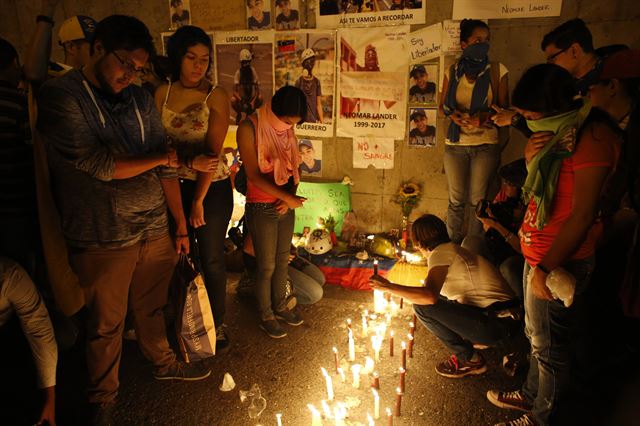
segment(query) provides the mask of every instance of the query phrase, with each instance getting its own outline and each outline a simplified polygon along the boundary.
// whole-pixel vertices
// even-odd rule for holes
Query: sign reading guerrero
[[[316,28],[331,28],[373,26],[405,25],[414,24],[424,24],[426,17],[426,0],[381,0],[353,1],[319,0],[319,5],[316,9]]]
[[[409,63],[409,56],[406,38],[409,26],[361,29],[347,29],[339,30],[338,35],[340,46],[340,65],[337,128],[337,135],[346,137],[363,136],[371,136],[403,139],[406,119],[406,100],[407,96],[406,73]]]
[[[516,18],[539,17],[560,16],[562,0],[505,0],[501,1],[491,0],[454,0],[453,5],[453,20],[460,20],[472,16],[477,19],[503,19]]]
[[[319,30],[300,30],[293,32],[279,32],[275,35],[274,50],[274,64],[275,86],[276,90],[286,85],[296,86],[304,92],[307,102],[307,114],[304,118],[305,122],[295,127],[296,134],[301,135],[319,137],[332,137],[334,133],[335,55],[335,31]]]

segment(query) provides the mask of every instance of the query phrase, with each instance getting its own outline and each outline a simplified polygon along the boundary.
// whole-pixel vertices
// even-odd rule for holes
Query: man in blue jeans
[[[484,373],[487,369],[486,363],[483,358],[474,348],[474,344],[494,346],[509,337],[514,325],[511,320],[499,318],[497,313],[500,308],[508,306],[514,296],[508,285],[494,266],[485,259],[472,253],[450,241],[445,223],[437,216],[426,214],[412,224],[412,238],[414,244],[428,260],[429,271],[423,287],[408,287],[392,283],[377,275],[371,276],[370,283],[372,288],[388,292],[411,301],[414,305],[415,312],[420,321],[454,353],[449,359],[436,365],[436,372],[442,376],[450,378],[457,378]]]

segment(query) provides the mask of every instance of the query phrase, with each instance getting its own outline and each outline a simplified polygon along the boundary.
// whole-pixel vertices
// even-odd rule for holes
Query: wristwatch
[[[511,121],[511,126],[517,126],[519,122],[522,118],[522,116],[521,114],[516,112],[515,115],[512,116]]]

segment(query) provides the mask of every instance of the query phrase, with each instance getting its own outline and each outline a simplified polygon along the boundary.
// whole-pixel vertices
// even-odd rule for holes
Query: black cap
[[[410,116],[410,120],[412,121],[418,119],[419,117],[423,117],[426,118],[426,113],[423,111],[425,110],[415,110]]]

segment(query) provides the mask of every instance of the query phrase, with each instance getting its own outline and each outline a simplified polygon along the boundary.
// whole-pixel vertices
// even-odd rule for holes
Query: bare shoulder
[[[161,105],[163,103],[167,93],[168,88],[168,84],[161,84],[156,90],[154,96],[155,101],[157,105]]]
[[[229,97],[225,89],[220,86],[214,87],[208,100],[208,104],[210,107],[221,106],[229,103]]]

